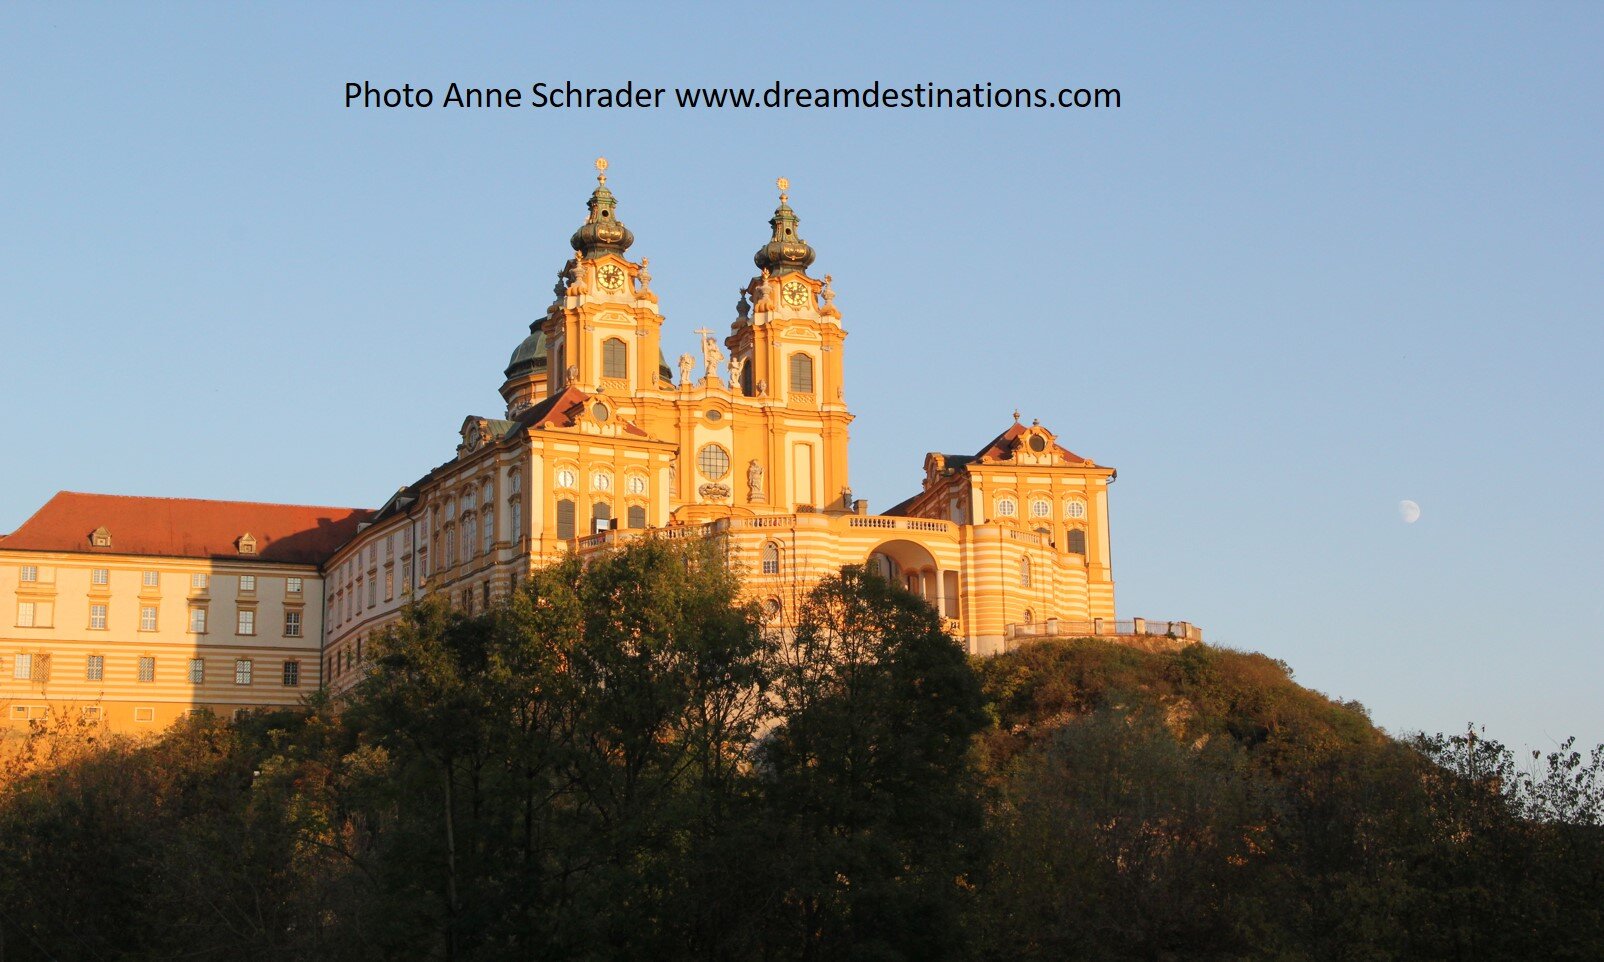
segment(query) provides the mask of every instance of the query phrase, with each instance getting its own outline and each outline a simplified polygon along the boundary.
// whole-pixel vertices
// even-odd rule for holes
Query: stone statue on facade
[[[761,503],[766,500],[763,490],[764,469],[757,459],[751,459],[747,470],[748,500],[755,503]]]
[[[702,346],[706,377],[713,378],[718,378],[718,364],[725,358],[711,331],[704,328],[697,331],[702,337]]]
[[[680,383],[682,387],[687,386],[691,383],[691,375],[694,364],[694,359],[692,355],[688,353],[684,353],[679,357],[678,364],[680,375]]]
[[[746,362],[745,357],[733,357],[729,360],[730,382],[731,390],[740,390],[741,378]]]

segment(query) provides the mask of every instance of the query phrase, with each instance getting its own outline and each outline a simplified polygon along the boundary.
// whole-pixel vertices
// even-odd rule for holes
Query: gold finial
[[[1016,408],[1013,412],[1013,418],[1016,424],[1020,422],[1021,415],[1020,411]]]
[[[776,180],[776,185],[780,192],[780,198],[782,202],[787,201],[787,192],[789,188],[789,181],[786,177],[781,177]]]
[[[599,183],[606,184],[606,171],[608,167],[608,162],[605,157],[598,157],[594,164],[595,168],[598,172],[597,178]]]

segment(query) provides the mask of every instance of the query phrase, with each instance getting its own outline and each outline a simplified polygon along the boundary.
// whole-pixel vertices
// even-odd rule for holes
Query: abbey
[[[996,653],[1022,639],[1048,634],[1125,634],[1182,643],[1199,635],[1186,623],[1115,622],[1107,492],[1116,472],[1068,449],[1046,425],[1001,417],[1000,432],[970,452],[927,454],[919,492],[877,515],[851,493],[846,329],[829,276],[809,273],[817,257],[788,202],[786,182],[726,333],[700,328],[700,351],[668,363],[660,347],[663,322],[647,259],[631,259],[633,243],[599,160],[597,182],[544,312],[513,351],[500,386],[502,410],[464,418],[453,456],[372,509],[330,509],[61,493],[0,544],[0,599],[15,611],[0,614],[0,696],[14,725],[72,705],[122,727],[158,725],[195,708],[224,712],[292,703],[319,686],[342,691],[363,676],[371,638],[423,592],[441,592],[469,612],[492,605],[531,571],[574,551],[584,556],[637,537],[720,539],[771,623],[783,628],[810,587],[842,565],[867,563],[929,601],[972,654]]]

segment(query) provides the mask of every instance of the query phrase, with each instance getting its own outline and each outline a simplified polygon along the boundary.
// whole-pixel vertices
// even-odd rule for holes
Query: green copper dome
[[[513,353],[504,375],[510,379],[520,374],[545,369],[548,363],[546,340],[544,332],[535,327],[529,336],[524,339]]]
[[[588,259],[604,253],[612,253],[621,256],[632,245],[634,238],[632,232],[616,218],[616,199],[606,185],[605,160],[598,160],[598,185],[587,202],[588,216],[584,224],[579,227],[570,238],[570,248],[581,252]]]
[[[775,276],[793,272],[804,272],[815,260],[816,252],[798,233],[798,219],[787,202],[788,183],[782,177],[778,182],[781,192],[779,205],[770,221],[772,233],[770,241],[755,253],[754,262],[761,269],[765,269]]]

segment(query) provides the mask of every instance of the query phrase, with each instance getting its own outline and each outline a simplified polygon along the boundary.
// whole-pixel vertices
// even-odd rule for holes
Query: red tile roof
[[[1017,421],[1004,432],[995,438],[975,455],[975,459],[987,457],[998,460],[1008,459],[1012,456],[1013,442],[1026,432],[1026,428]],[[1055,443],[1054,447],[1065,460],[1090,465],[1091,461],[1078,455]]]
[[[570,384],[561,393],[547,398],[521,414],[516,422],[526,427],[539,427],[546,426],[562,428],[574,427],[584,406],[592,397]],[[626,433],[641,437],[650,437],[646,432],[629,421],[619,418],[618,423]]]
[[[369,520],[374,512],[364,509],[92,494],[60,491],[4,541],[5,550],[53,551],[217,559],[226,558],[318,565],[355,534],[359,523]],[[111,547],[91,547],[91,533],[103,526],[111,536]],[[238,540],[248,532],[257,542],[256,554],[240,554]]]

